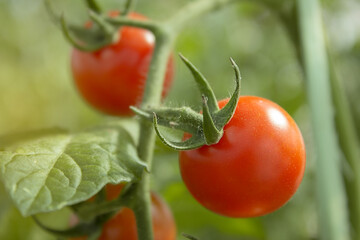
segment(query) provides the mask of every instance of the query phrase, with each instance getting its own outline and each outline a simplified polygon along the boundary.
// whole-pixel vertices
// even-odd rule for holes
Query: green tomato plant
[[[287,113],[278,106],[263,99],[240,97],[240,71],[234,60],[230,60],[235,73],[235,89],[228,100],[218,102],[207,80],[191,62],[180,54],[181,59],[191,72],[202,96],[202,113],[198,113],[188,107],[170,108],[162,106],[161,99],[165,96],[172,77],[172,49],[182,29],[200,16],[242,0],[199,0],[190,2],[165,21],[153,21],[133,13],[136,1],[128,0],[123,8],[115,13],[104,13],[100,5],[94,0],[86,0],[91,21],[84,26],[68,24],[64,15],[59,15],[52,9],[50,0],[45,0],[47,9],[54,21],[62,30],[66,38],[73,46],[72,68],[77,85],[85,100],[100,111],[120,117],[136,114],[138,118],[131,119],[139,126],[139,134],[134,138],[120,121],[115,120],[78,132],[69,132],[58,129],[47,131],[25,138],[10,139],[0,147],[0,177],[6,189],[23,216],[33,216],[39,226],[59,237],[73,237],[86,236],[90,239],[98,239],[103,227],[122,208],[131,208],[136,220],[138,240],[154,240],[151,211],[150,176],[156,133],[165,145],[179,151],[183,178],[197,200],[207,208],[217,213],[233,217],[251,217],[264,215],[281,207],[293,194],[300,183],[305,167],[305,149],[301,135],[295,123]],[[322,239],[359,239],[360,200],[359,165],[356,159],[360,155],[355,146],[340,145],[355,176],[354,181],[347,181],[347,195],[343,185],[341,172],[337,167],[338,147],[335,140],[337,136],[332,117],[332,100],[337,113],[342,111],[337,120],[338,129],[340,142],[357,142],[357,137],[352,132],[353,124],[348,116],[346,101],[339,82],[329,81],[328,58],[321,27],[320,8],[317,0],[277,1],[260,0],[255,1],[270,8],[280,19],[294,45],[299,61],[305,73],[313,126],[316,130],[315,141],[318,152],[318,200]],[[274,197],[269,207],[266,201],[259,204],[260,199],[271,199],[271,193],[263,191],[260,186],[263,179],[252,178],[249,183],[259,181],[260,185],[246,186],[239,193],[233,189],[245,183],[248,177],[269,174],[270,164],[262,167],[259,158],[253,156],[251,163],[234,162],[233,158],[244,158],[242,153],[227,157],[229,151],[218,151],[218,146],[228,147],[234,135],[241,140],[243,135],[232,131],[249,123],[258,121],[257,114],[276,110],[277,121],[293,126],[284,136],[271,143],[273,153],[277,147],[287,150],[282,154],[270,159],[277,166],[288,170],[290,165],[298,170],[284,177],[268,188],[285,186],[292,191]],[[58,230],[50,228],[36,218],[36,214],[58,210],[70,206],[79,219],[78,223],[66,230]],[[280,133],[278,122],[272,128],[259,125],[270,126],[275,120],[269,117],[256,126],[251,126],[254,131],[240,142],[244,143],[261,129],[265,129],[267,140]],[[201,173],[205,168],[220,176],[215,185],[224,196],[218,197],[207,185]],[[183,141],[176,142],[168,139],[159,125],[186,132]],[[104,187],[111,183],[117,185],[127,183],[118,197],[106,200]],[[129,50],[134,42],[143,44],[139,55],[124,55],[123,49]],[[253,167],[239,178],[229,175],[239,165]],[[255,150],[251,154],[268,153],[268,149],[262,150],[260,140],[253,143]],[[252,202],[247,209],[243,196],[250,192]],[[194,155],[204,157],[199,165],[193,161]],[[127,65],[131,57],[141,60],[134,65]],[[230,159],[228,168],[218,159],[225,155],[223,161]],[[286,145],[286,141],[296,142],[296,148]],[[279,165],[278,159],[291,162],[287,165]],[[347,197],[352,211],[347,211],[346,203]],[[265,110],[258,108],[259,104],[267,104]],[[227,198],[226,204],[219,203],[221,198]],[[97,201],[86,201],[95,195]],[[249,108],[256,110],[242,115]],[[98,85],[99,81],[104,81],[107,86]],[[196,239],[188,234],[183,235],[189,239]],[[218,157],[207,156],[210,151]],[[113,57],[103,61],[104,55]],[[185,165],[190,163],[191,167],[193,172]],[[259,162],[260,166],[253,166],[254,162]],[[234,180],[238,185],[227,183]],[[232,194],[237,196],[234,204]],[[135,68],[141,64],[141,71]]]

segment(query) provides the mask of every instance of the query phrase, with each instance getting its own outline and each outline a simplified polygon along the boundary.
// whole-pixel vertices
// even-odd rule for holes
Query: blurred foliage
[[[224,240],[243,239],[295,240],[299,239],[317,239],[318,229],[314,184],[315,174],[313,143],[304,88],[303,75],[296,59],[295,52],[286,33],[276,17],[264,6],[249,2],[239,3],[198,19],[181,33],[174,52],[180,52],[192,61],[209,80],[218,98],[228,97],[233,88],[233,73],[228,57],[233,57],[240,67],[243,76],[242,95],[257,95],[275,101],[293,116],[303,133],[307,149],[307,167],[303,182],[292,200],[279,210],[267,216],[253,219],[234,219],[221,217],[202,208],[190,195],[181,181],[176,153],[157,143],[153,176],[153,189],[162,193],[172,209],[177,223],[179,235],[183,232],[196,236],[202,240],[220,239]],[[108,118],[92,109],[82,101],[73,85],[69,68],[69,56],[70,48],[59,30],[50,20],[41,0],[0,0],[0,117],[0,135],[52,127],[59,127],[67,129],[82,129]],[[325,25],[330,43],[336,56],[335,62],[345,84],[359,132],[360,133],[359,79],[360,71],[360,4],[354,0],[333,0],[323,1]],[[31,218],[22,218],[14,208],[0,184],[0,239],[54,239],[35,226]],[[176,81],[165,104],[172,106],[186,105],[199,109],[201,100],[191,76],[184,65],[177,59],[176,70]],[[154,19],[165,19],[190,0],[165,1],[161,0],[139,0],[137,10]],[[86,10],[82,1],[54,0],[54,7],[57,12],[65,12],[66,17],[71,21],[81,24],[86,20]],[[58,227],[65,227],[67,223],[66,217],[68,213],[61,212],[54,215],[45,216],[46,222]],[[118,8],[120,0],[107,0],[102,2],[107,9]]]

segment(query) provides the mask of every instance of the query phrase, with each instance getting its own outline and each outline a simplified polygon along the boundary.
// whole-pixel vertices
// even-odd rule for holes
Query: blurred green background
[[[307,149],[307,164],[304,179],[297,193],[283,208],[265,217],[249,219],[232,219],[219,216],[204,209],[191,197],[181,180],[177,160],[177,153],[157,144],[153,177],[153,189],[161,193],[172,208],[177,224],[179,235],[183,232],[191,234],[202,240],[219,239],[223,240],[260,239],[278,240],[293,239],[318,239],[317,209],[315,201],[315,157],[303,74],[296,58],[295,51],[284,29],[275,14],[263,5],[249,2],[231,6],[198,19],[184,30],[177,41],[175,52],[180,52],[192,61],[207,77],[213,87],[218,98],[228,97],[233,88],[233,73],[228,58],[233,57],[240,67],[243,76],[242,95],[256,95],[275,101],[292,115],[302,131]],[[77,130],[104,121],[107,117],[89,107],[79,96],[73,84],[69,67],[69,58],[70,46],[64,39],[61,32],[51,21],[41,0],[0,0],[0,135],[52,127],[61,127],[72,130]],[[360,93],[360,2],[353,0],[330,0],[322,2],[324,14],[324,21],[328,39],[335,57],[335,64],[344,82],[358,131],[360,132]],[[22,218],[19,213],[12,205],[0,183],[0,239],[8,240],[25,239],[54,239],[35,225],[31,218]],[[177,59],[176,80],[166,104],[172,106],[187,105],[199,110],[200,98],[192,78],[184,65]],[[190,0],[139,0],[136,10],[154,19],[165,19]],[[87,19],[86,10],[83,1],[63,0],[53,0],[56,12],[64,12],[70,21],[81,24]],[[66,227],[68,211],[43,216],[53,225],[59,227]],[[113,0],[99,1],[108,9],[118,8],[125,1]]]

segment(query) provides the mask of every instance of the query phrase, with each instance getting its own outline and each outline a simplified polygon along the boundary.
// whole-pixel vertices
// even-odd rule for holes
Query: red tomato
[[[194,150],[180,152],[180,168],[183,180],[190,192],[200,204],[212,211],[219,214],[231,217],[254,217],[264,215],[274,211],[286,203],[296,191],[302,179],[304,173],[306,158],[304,143],[301,133],[296,124],[289,114],[278,105],[266,99],[250,96],[242,96],[239,100],[234,116],[224,129],[224,135],[217,144],[202,147]],[[219,102],[220,109],[229,101],[226,99]],[[185,138],[190,137],[186,134]]]
[[[138,105],[142,99],[146,79],[155,42],[155,39],[152,33],[143,29],[131,27],[123,27],[119,29],[120,37],[119,41],[111,45],[105,47],[95,52],[83,52],[74,48],[72,55],[71,67],[76,86],[83,97],[91,106],[102,112],[112,115],[132,115],[132,111],[128,107],[132,105]],[[164,83],[163,96],[167,94],[173,79],[174,71],[173,60],[172,55],[169,59]],[[136,13],[131,13],[129,17],[135,19],[145,20],[145,17]],[[110,16],[115,16],[119,13],[111,12]],[[91,28],[92,24],[87,23],[86,27]]]
[[[122,208],[118,213],[103,226],[102,233],[98,240],[138,240],[136,222],[135,216],[132,210],[128,208]],[[176,227],[174,219],[172,215],[171,211],[164,201],[160,196],[152,192],[151,195],[151,208],[152,220],[154,235],[154,240],[176,240]],[[110,185],[110,184],[106,186],[106,196],[107,200],[112,200],[116,198],[122,190],[123,186],[122,184],[118,185]],[[81,237],[79,238],[73,238],[73,240],[86,240],[88,237]]]

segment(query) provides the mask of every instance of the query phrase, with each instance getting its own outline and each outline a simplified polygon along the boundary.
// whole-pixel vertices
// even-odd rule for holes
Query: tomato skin
[[[265,215],[276,210],[286,203],[296,191],[301,182],[305,170],[306,154],[302,135],[295,122],[288,113],[275,103],[259,97],[249,96],[242,96],[239,100],[234,116],[224,129],[224,134],[219,143],[192,150],[180,152],[180,168],[182,177],[189,191],[200,204],[218,214],[230,217],[253,217]],[[227,102],[228,98],[217,103],[221,109]],[[190,137],[186,134],[185,138]]]
[[[136,221],[135,216],[132,210],[128,208],[123,208],[117,214],[104,225],[102,233],[99,239],[102,240],[119,240],[117,239],[138,240],[136,225]],[[159,196],[152,192],[151,197],[152,206],[151,211],[153,224],[154,238],[156,240],[176,240],[176,232],[174,220],[170,210],[165,203]]]
[[[72,50],[71,67],[76,86],[82,96],[91,106],[100,111],[107,114],[121,116],[129,116],[133,114],[129,107],[138,105],[142,99],[147,74],[150,63],[155,42],[155,39],[152,33],[143,29],[131,27],[123,27],[119,29],[120,37],[119,41],[94,52],[85,52],[75,49]],[[163,87],[163,97],[167,94],[173,81],[174,69],[173,57],[171,55],[168,62],[166,74]],[[145,16],[135,13],[130,13],[129,17],[135,19],[146,20]],[[113,17],[119,13],[112,12],[108,14]],[[86,24],[85,28],[91,28],[91,24]]]
[[[151,195],[151,210],[152,220],[154,235],[154,240],[176,240],[176,226],[175,221],[172,215],[171,211],[163,199],[157,194],[152,192]],[[136,219],[134,214],[132,210],[128,208],[122,208],[119,212],[104,225],[99,240],[117,240],[121,239],[132,240],[138,240],[136,223]],[[117,185],[112,185],[108,184],[106,187],[106,200],[114,200],[120,193],[124,186],[123,184]],[[73,238],[73,240],[86,240],[88,237],[80,237],[78,238]],[[74,226],[74,220],[72,220],[73,224]]]

